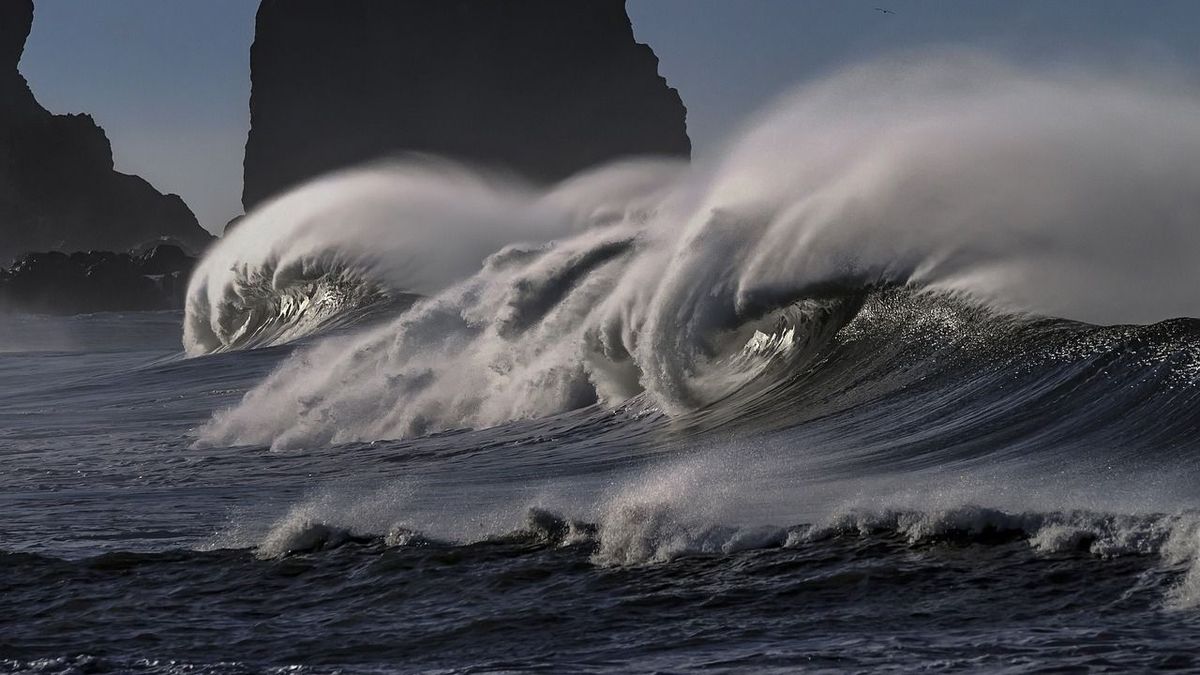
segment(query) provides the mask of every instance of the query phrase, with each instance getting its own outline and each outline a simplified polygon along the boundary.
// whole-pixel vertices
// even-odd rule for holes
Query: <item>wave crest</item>
[[[543,194],[507,177],[476,172],[436,158],[414,156],[330,175],[293,190],[252,212],[207,252],[191,279],[186,305],[184,345],[188,355],[281,343],[352,322],[368,308],[399,301],[393,312],[409,305],[414,297],[434,294],[476,271],[488,256],[516,240],[534,244],[628,215],[625,210],[638,208],[639,195],[651,193],[678,169],[675,163],[660,161],[631,162],[593,172]]]
[[[1196,312],[1194,259],[1199,252],[1200,100],[1190,89],[1075,72],[1030,72],[961,53],[949,63],[941,54],[856,68],[804,87],[750,126],[720,161],[682,171],[638,164],[611,167],[543,193],[457,171],[404,170],[400,175],[371,173],[312,187],[334,206],[309,219],[311,198],[285,197],[262,213],[270,228],[243,223],[194,278],[188,319],[221,328],[231,295],[228,256],[258,231],[279,259],[331,254],[375,286],[430,296],[386,326],[328,341],[286,363],[233,410],[220,412],[201,432],[202,442],[290,447],[398,437],[548,415],[596,403],[614,405],[635,396],[675,416],[692,414],[743,391],[783,358],[795,372],[837,353],[834,337],[845,325],[844,339],[874,324],[855,317],[856,303],[873,288],[901,286],[948,300],[916,304],[948,323],[941,335],[960,352],[971,335],[1002,349],[963,302],[1014,318],[989,324],[988,331],[1029,324],[1028,313],[1097,320],[1146,320]],[[364,195],[377,195],[370,226],[336,223]],[[410,264],[449,257],[426,279]],[[874,349],[898,359],[906,347],[876,343]],[[1092,337],[1077,334],[1076,350],[1090,355]],[[935,332],[924,345],[927,355],[942,350]],[[893,311],[905,303],[876,303],[871,311]],[[895,321],[928,322],[912,310]],[[912,330],[897,326],[890,337],[903,341]],[[761,326],[784,317],[782,332]],[[211,350],[211,340],[188,351]]]

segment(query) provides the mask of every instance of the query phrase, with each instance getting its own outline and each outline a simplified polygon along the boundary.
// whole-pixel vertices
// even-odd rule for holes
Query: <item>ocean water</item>
[[[179,313],[20,318],[3,332],[2,578],[6,610],[0,621],[0,668],[10,672],[364,672],[848,670],[988,670],[1193,668],[1197,611],[1192,567],[1200,550],[1200,519],[1188,497],[1154,508],[1132,507],[1145,492],[1188,494],[1195,483],[1196,386],[1200,324],[1189,320],[1127,330],[1048,322],[1009,326],[1023,341],[997,352],[962,341],[942,346],[935,329],[898,350],[921,364],[899,372],[888,365],[901,355],[879,353],[877,320],[923,299],[885,293],[872,300],[808,368],[792,361],[783,380],[725,405],[752,411],[728,420],[719,405],[681,421],[632,403],[613,409],[597,406],[492,428],[306,450],[196,446],[195,431],[221,406],[232,406],[293,349],[285,346],[182,359]],[[987,335],[1000,328],[977,316],[961,320]]]
[[[444,162],[413,158],[325,177],[267,205],[209,250],[192,278],[186,312],[0,317],[0,671],[16,673],[1054,671],[1200,670],[1194,646],[1200,623],[1200,319],[1195,260],[1200,251],[1200,99],[1184,90],[1078,72],[1034,73],[973,57],[859,67],[806,87],[757,120],[717,158],[687,166],[652,160],[621,162],[545,190]]]

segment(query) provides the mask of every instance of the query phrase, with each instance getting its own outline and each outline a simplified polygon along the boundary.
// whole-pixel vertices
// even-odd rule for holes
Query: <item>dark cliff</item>
[[[115,172],[110,142],[89,115],[53,115],[40,106],[17,68],[33,20],[33,0],[1,0],[0,5],[0,263],[32,250],[124,249],[167,237],[198,251],[212,239],[177,195],[163,195],[140,177]]]
[[[251,55],[251,129],[246,147],[243,203],[247,210],[274,194],[314,175],[405,151],[432,153],[514,171],[536,181],[554,181],[604,161],[632,155],[690,155],[684,107],[677,92],[657,73],[658,60],[649,47],[636,42],[623,0],[337,0],[262,0]]]

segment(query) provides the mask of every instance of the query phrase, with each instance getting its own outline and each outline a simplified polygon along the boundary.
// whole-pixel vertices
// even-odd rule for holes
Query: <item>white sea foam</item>
[[[749,376],[740,372],[711,377],[723,334],[771,308],[843,283],[904,282],[961,293],[1002,307],[1093,320],[1149,320],[1197,313],[1195,260],[1200,248],[1200,95],[1176,82],[1094,75],[1081,70],[1027,71],[966,53],[939,53],[850,69],[802,88],[752,123],[719,160],[687,168],[635,163],[609,167],[543,193],[450,168],[415,165],[345,174],[302,188],[253,214],[205,259],[191,285],[186,337],[189,353],[200,353],[234,344],[255,310],[247,280],[268,272],[273,290],[335,271],[387,292],[410,291],[430,296],[394,321],[352,338],[337,338],[294,356],[235,408],[218,413],[199,433],[204,444],[265,444],[285,448],[417,435],[440,429],[543,416],[595,402],[611,405],[644,391],[665,412],[685,410],[725,394]]]

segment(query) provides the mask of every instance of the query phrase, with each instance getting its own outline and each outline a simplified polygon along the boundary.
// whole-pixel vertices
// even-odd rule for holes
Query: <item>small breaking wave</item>
[[[836,512],[819,522],[786,526],[766,525],[729,525],[716,523],[667,501],[614,500],[605,507],[598,522],[572,518],[541,507],[530,507],[519,526],[462,540],[431,537],[400,523],[375,533],[333,512],[317,518],[293,512],[272,527],[253,550],[261,560],[316,553],[351,544],[389,548],[518,545],[532,549],[583,548],[592,564],[601,567],[630,568],[668,564],[681,558],[721,556],[762,550],[819,548],[830,542],[863,541],[916,550],[942,546],[959,547],[1023,544],[1037,556],[1087,556],[1100,561],[1130,556],[1154,557],[1173,580],[1163,599],[1165,608],[1184,609],[1200,606],[1200,512],[1130,515],[1085,511],[1049,512],[1011,512],[972,504],[930,511],[850,508]]]

